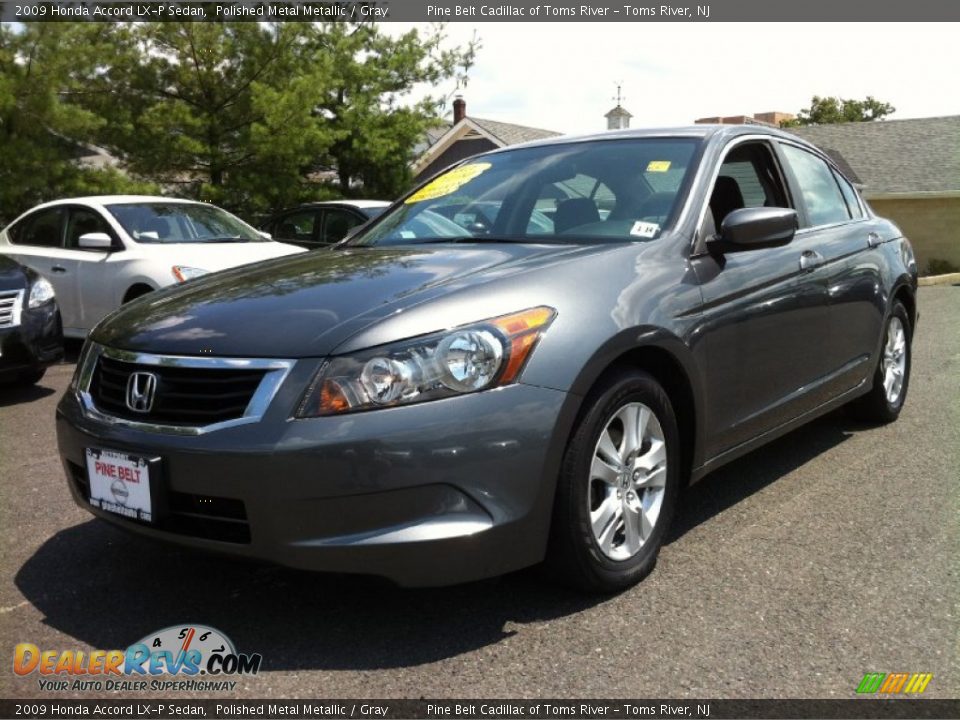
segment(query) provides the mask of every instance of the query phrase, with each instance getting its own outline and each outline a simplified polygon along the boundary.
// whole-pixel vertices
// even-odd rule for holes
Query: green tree
[[[895,112],[895,108],[891,104],[880,101],[870,96],[863,100],[842,99],[837,97],[825,97],[813,96],[810,107],[801,110],[796,118],[782,123],[782,127],[789,127],[857,122],[880,120]]]
[[[90,79],[83,103],[109,119],[99,130],[99,141],[121,156],[130,170],[176,188],[178,192],[251,212],[297,201],[308,189],[302,181],[303,172],[315,156],[328,148],[333,134],[313,121],[313,109],[321,98],[329,73],[329,59],[311,54],[308,43],[309,26],[296,23],[149,23],[110,27],[111,64]]]
[[[87,145],[106,122],[98,113],[76,106],[72,95],[81,87],[84,76],[94,72],[97,62],[90,40],[97,31],[92,24],[37,23],[15,28],[7,24],[0,25],[0,225],[10,221],[21,212],[40,202],[71,195],[150,190],[150,186],[137,181],[114,169],[85,167],[77,162],[77,158],[89,153]]]
[[[480,45],[476,38],[463,47],[448,47],[443,25],[434,25],[422,30],[415,29],[397,37],[385,35],[376,24],[325,23],[314,26],[314,46],[317,56],[330,58],[331,77],[315,116],[316,123],[332,132],[334,139],[325,158],[325,165],[336,170],[341,192],[350,194],[355,184],[362,185],[362,194],[390,199],[407,189],[411,179],[410,166],[416,148],[428,128],[436,126],[446,99],[443,94],[430,94],[413,102],[411,96],[416,88],[426,86],[435,89],[447,81],[463,86]]]
[[[448,49],[442,25],[390,37],[373,24],[327,23],[55,23],[0,27],[0,211],[7,218],[37,201],[79,192],[119,192],[142,188],[141,177],[161,185],[169,192],[213,201],[247,215],[326,195],[356,192],[390,198],[402,191],[409,181],[409,163],[427,127],[436,124],[445,98],[434,93],[416,100],[419,88],[464,83],[478,43]],[[123,170],[82,168],[74,161],[79,149],[91,143],[108,149]],[[327,187],[315,179],[317,169],[335,169],[339,187]]]

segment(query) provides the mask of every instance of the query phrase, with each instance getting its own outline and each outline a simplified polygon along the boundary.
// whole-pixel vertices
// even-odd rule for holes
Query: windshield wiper
[[[238,236],[233,236],[231,237],[219,237],[198,239],[197,242],[208,243],[226,243],[249,242],[249,239]]]

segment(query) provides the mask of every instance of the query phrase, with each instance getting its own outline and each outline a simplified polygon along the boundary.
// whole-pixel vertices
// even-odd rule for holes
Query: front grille
[[[0,292],[0,329],[13,327],[19,325],[20,321],[19,313],[20,307],[20,300],[22,291],[6,291]]]
[[[126,362],[100,355],[90,385],[90,394],[97,409],[106,414],[134,421],[162,425],[190,426],[199,427],[241,418],[265,376],[265,370],[246,368],[239,369],[225,368],[177,367],[153,364],[149,365]],[[128,381],[133,372],[152,373],[157,379],[152,407],[147,413],[130,410],[127,404]]]
[[[249,544],[252,539],[244,503],[236,499],[169,491],[165,491],[167,510],[155,515],[156,523],[149,523],[123,518],[124,522],[130,522],[181,535],[238,544]],[[81,497],[89,499],[90,489],[87,473],[84,467],[68,461],[70,479]]]

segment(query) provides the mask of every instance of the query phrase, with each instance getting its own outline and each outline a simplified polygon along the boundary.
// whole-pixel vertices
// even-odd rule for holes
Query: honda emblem
[[[126,391],[126,405],[132,411],[139,413],[150,413],[154,403],[158,378],[154,373],[146,372],[134,372],[129,376]]]

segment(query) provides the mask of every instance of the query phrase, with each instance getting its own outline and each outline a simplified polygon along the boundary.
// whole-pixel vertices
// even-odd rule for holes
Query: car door
[[[271,233],[274,240],[293,244],[309,249],[317,246],[320,223],[320,210],[312,208],[293,211],[285,214],[274,221],[271,227]]]
[[[880,242],[879,225],[866,215],[855,191],[827,159],[799,145],[782,141],[780,147],[794,193],[805,208],[803,227],[798,231],[798,237],[812,252],[811,275],[823,284],[828,312],[819,351],[823,363],[822,374],[816,381],[815,394],[821,403],[856,386],[868,376],[872,366],[870,360],[881,332],[885,302],[881,271],[882,259],[877,246]]]
[[[809,249],[802,239],[780,246],[722,253],[698,253],[692,260],[703,294],[703,318],[696,349],[701,358],[707,395],[706,405],[707,457],[716,456],[794,418],[813,406],[807,387],[822,371],[819,346],[825,329],[825,286],[801,268],[801,259]],[[742,207],[796,207],[773,145],[764,139],[734,140],[720,166],[704,213],[700,237],[714,236],[725,215]]]
[[[64,257],[63,238],[66,216],[66,208],[61,206],[38,210],[23,217],[8,230],[9,245],[3,251],[22,264],[39,273],[50,281],[55,290],[65,331],[81,327],[77,290],[76,266],[71,259]]]
[[[118,290],[116,283],[119,268],[118,264],[123,262],[123,245],[107,221],[97,210],[81,206],[70,206],[67,210],[64,255],[64,259],[70,263],[76,278],[79,327],[89,330],[99,321],[118,306]],[[111,250],[80,248],[79,237],[89,233],[107,233],[115,243]]]

